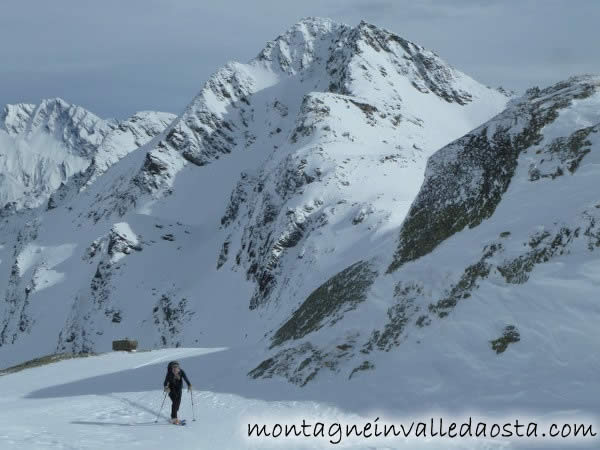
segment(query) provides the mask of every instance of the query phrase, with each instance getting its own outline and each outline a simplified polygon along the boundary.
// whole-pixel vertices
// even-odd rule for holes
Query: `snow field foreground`
[[[373,425],[379,413],[359,414],[333,406],[332,402],[300,400],[303,390],[273,381],[252,387],[245,386],[241,376],[235,392],[247,392],[243,395],[213,389],[219,379],[228,377],[229,370],[226,364],[212,365],[207,357],[223,355],[227,360],[227,349],[186,348],[134,353],[112,353],[63,361],[6,375],[0,377],[0,449],[154,449],[175,448],[179,449],[298,448],[480,448],[484,449],[517,448],[515,443],[496,439],[480,440],[420,439],[382,438],[378,440],[343,436],[337,433],[336,423],[343,427],[355,424],[362,430],[368,421]],[[167,362],[174,359],[179,360],[195,387],[194,394],[196,421],[191,420],[193,416],[189,394],[184,393],[179,416],[189,421],[185,428],[168,425],[170,403],[167,398],[157,423],[155,419],[163,398],[161,387]],[[248,424],[272,426],[276,423],[301,425],[303,418],[310,426],[303,436],[295,438],[247,438]],[[379,423],[410,425],[411,420],[425,419],[423,415],[392,420],[382,414]],[[573,412],[563,412],[560,419],[582,420]],[[316,437],[318,422],[325,424],[323,434]],[[566,448],[562,440],[556,448]],[[439,414],[432,417],[455,418]],[[549,416],[544,420],[551,422],[553,418]]]

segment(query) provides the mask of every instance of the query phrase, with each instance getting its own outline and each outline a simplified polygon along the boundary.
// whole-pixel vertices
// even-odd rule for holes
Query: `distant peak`
[[[308,16],[299,20],[294,26],[302,25],[309,26],[329,27],[332,25],[340,25],[339,23],[329,18],[316,16]]]
[[[5,131],[10,134],[17,134],[24,131],[29,120],[36,107],[34,104],[21,103],[17,104],[9,104],[5,105],[0,113],[0,129]]]
[[[291,27],[288,31],[296,30],[302,28],[309,30],[314,36],[320,33],[325,33],[325,34],[337,29],[350,28],[349,25],[339,22],[333,20],[329,18],[310,16],[312,17],[306,17],[302,19]]]
[[[53,98],[43,99],[40,103],[40,107],[44,106],[47,107],[56,106],[60,106],[64,108],[71,106],[71,104],[70,104],[63,99],[59,97],[55,97]]]

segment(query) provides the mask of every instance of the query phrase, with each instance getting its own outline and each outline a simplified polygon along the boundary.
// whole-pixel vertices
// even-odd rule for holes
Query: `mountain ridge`
[[[130,151],[142,145],[161,132],[176,116],[167,113],[153,112],[140,112],[123,121],[105,120],[79,106],[70,104],[59,98],[41,100],[40,105],[26,104],[5,105],[0,116],[0,136],[3,152],[0,162],[4,169],[0,184],[0,204],[6,211],[37,207],[44,203],[54,192],[73,177],[83,173],[87,174],[85,183],[90,183],[113,164]]]
[[[112,337],[135,332],[142,346],[157,347],[202,344],[235,345],[248,341],[255,342],[258,362],[265,353],[264,333],[291,319],[297,305],[316,288],[352,261],[376,256],[403,219],[420,187],[428,155],[501,111],[509,98],[450,67],[432,52],[367,23],[352,27],[320,19],[302,21],[267,45],[249,64],[231,62],[214,73],[181,115],[124,152],[117,142],[107,146],[104,162],[98,158],[85,170],[51,194],[46,210],[29,210],[5,220],[0,231],[6,240],[0,256],[5,265],[0,282],[5,287],[0,353],[14,359],[17,351],[32,357],[55,351],[89,352],[109,348]],[[135,142],[135,133],[125,125],[123,133]],[[361,264],[356,276],[373,276]],[[223,323],[236,324],[231,332]],[[24,230],[13,236],[10,230]]]

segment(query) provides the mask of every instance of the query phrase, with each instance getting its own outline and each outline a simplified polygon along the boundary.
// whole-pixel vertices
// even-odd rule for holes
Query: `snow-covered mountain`
[[[509,99],[500,91],[487,88],[445,63],[436,54],[366,22],[353,27],[313,17],[300,22],[266,46],[249,64],[231,63],[214,73],[183,113],[155,138],[151,132],[147,143],[116,133],[127,126],[110,127],[106,139],[90,138],[97,120],[77,119],[86,131],[49,133],[61,137],[68,154],[82,155],[85,173],[57,189],[46,205],[6,217],[0,227],[2,239],[0,285],[6,288],[0,311],[0,354],[4,365],[55,351],[104,351],[115,337],[136,337],[144,348],[186,345],[222,346],[255,345],[256,356],[242,368],[248,372],[266,357],[277,330],[297,314],[298,307],[321,285],[350,264],[386,254],[422,182],[427,158],[437,149],[475,128],[502,110]],[[12,112],[7,123],[27,123],[34,111]],[[150,114],[146,118],[156,132],[172,118],[157,119]],[[349,272],[361,278],[365,268],[361,262]],[[26,133],[27,126],[9,125],[10,133]],[[289,379],[303,384],[307,378],[303,373]],[[85,117],[67,108],[64,117]],[[359,332],[372,332],[366,324]],[[121,139],[136,145],[122,146]]]
[[[306,384],[324,371],[348,378],[358,377],[373,384],[396,372],[403,382],[415,388],[416,403],[435,405],[436,399],[416,387],[420,381],[425,386],[439,386],[445,396],[463,397],[463,408],[490,401],[490,408],[503,408],[508,397],[522,408],[566,402],[576,408],[584,404],[596,411],[586,397],[598,387],[591,376],[600,366],[595,348],[600,340],[598,296],[600,289],[600,76],[578,76],[545,89],[531,88],[522,98],[513,100],[502,113],[436,152],[429,160],[423,184],[400,228],[376,254],[366,252],[307,296],[289,319],[268,335],[272,353],[249,374],[255,377],[282,376],[295,383]],[[478,400],[464,400],[465,391]],[[559,397],[547,398],[554,391],[561,391]]]
[[[219,347],[220,352],[190,361],[214,403],[253,407],[247,400],[313,400],[311,414],[325,404],[362,412],[380,408],[397,413],[438,410],[455,411],[562,411],[596,413],[600,359],[597,355],[600,281],[600,216],[599,177],[600,77],[581,76],[510,99],[500,91],[482,86],[426,49],[365,22],[353,27],[313,17],[300,22],[263,48],[250,63],[230,63],[213,74],[180,117],[144,112],[122,122],[104,121],[61,101],[45,102],[39,107],[7,107],[2,118],[2,153],[6,159],[1,195],[12,204],[0,218],[0,367],[54,352],[104,352],[115,338],[132,337],[145,349],[168,347]],[[75,363],[93,378],[63,386],[42,385],[30,395],[38,400],[76,390],[80,395],[106,393],[134,373],[147,375],[155,359],[148,353],[135,368],[112,354],[100,357],[126,373],[105,378],[97,360]],[[178,350],[166,350],[165,358],[175,357]],[[245,399],[214,396],[215,391]],[[125,401],[140,402],[128,393]]]
[[[153,112],[139,112],[125,121],[103,120],[81,107],[68,104],[60,98],[43,100],[39,105],[26,104],[6,105],[0,115],[0,207],[6,213],[24,208],[35,208],[44,203],[60,186],[68,183],[74,175],[78,175],[80,187],[92,181],[126,154],[149,141],[163,131],[175,118],[173,114]]]

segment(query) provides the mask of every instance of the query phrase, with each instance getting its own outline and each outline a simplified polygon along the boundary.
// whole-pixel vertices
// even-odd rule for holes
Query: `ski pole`
[[[161,406],[156,418],[155,423],[158,422],[158,418],[159,418],[161,412],[164,405],[165,399],[166,401],[167,392],[165,392]]]
[[[190,389],[190,394],[192,406],[193,417],[193,421],[196,421],[195,416],[195,410],[193,397],[193,393]]]

